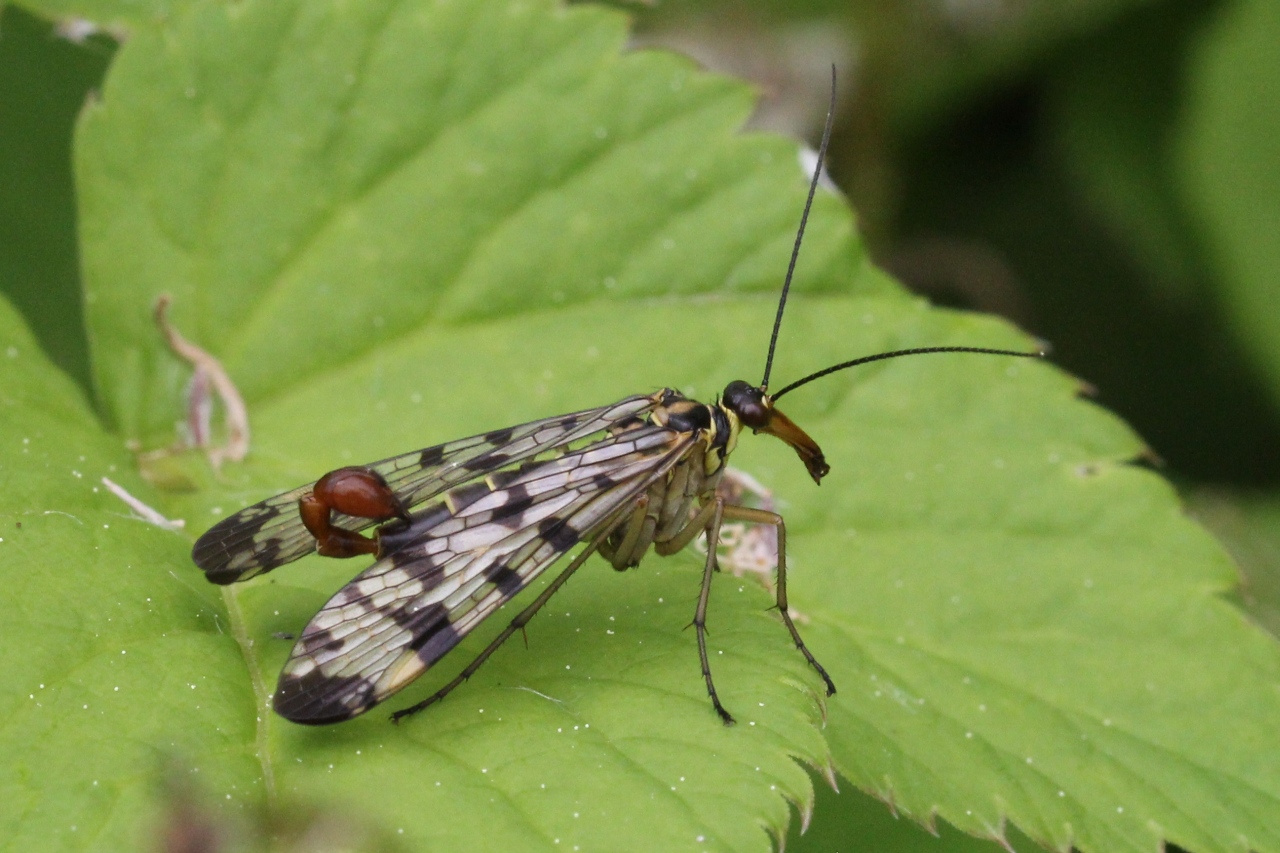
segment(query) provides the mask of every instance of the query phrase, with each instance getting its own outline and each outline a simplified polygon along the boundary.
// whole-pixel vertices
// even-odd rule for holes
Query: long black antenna
[[[812,178],[790,261],[785,278],[770,341],[763,378],[760,386],[761,390],[767,392],[773,358],[789,290],[796,265],[807,220],[821,174],[831,134],[836,104],[836,68],[833,63],[831,70],[831,94],[828,113],[822,138],[817,155],[817,164]]]
[[[904,356],[934,353],[950,353],[963,352],[1033,358],[1044,358],[1044,352],[1028,352],[960,346],[939,346],[899,350],[858,358],[821,370],[785,386],[782,390],[771,396],[771,400],[775,401],[785,394],[814,380],[844,369],[876,361]]]

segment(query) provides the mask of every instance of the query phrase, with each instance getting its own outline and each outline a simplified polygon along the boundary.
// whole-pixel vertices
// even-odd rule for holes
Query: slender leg
[[[718,497],[698,513],[698,520],[703,522],[703,529],[707,531],[707,565],[703,570],[703,588],[698,595],[698,609],[694,613],[694,628],[698,630],[698,656],[703,664],[703,677],[707,682],[707,689],[718,714],[727,726],[733,725],[733,715],[726,710],[716,694],[716,686],[712,682],[712,666],[707,659],[707,603],[712,595],[712,575],[716,574],[717,565],[716,556],[716,549],[719,545],[719,526],[724,519],[724,498]],[[710,522],[702,520],[710,510]]]
[[[611,563],[614,569],[621,571],[633,566],[632,555],[641,536],[644,526],[650,499],[647,493],[636,500],[635,507],[631,512],[629,522],[626,526],[620,543],[614,549],[607,549],[607,541],[602,544],[601,551]]]
[[[666,556],[679,552],[689,545],[699,534],[708,531],[715,511],[713,503],[710,502],[700,508],[697,514],[693,516],[685,526],[670,539],[654,543],[654,551],[661,556]],[[718,571],[718,562],[715,569]]]
[[[786,541],[784,520],[780,515],[768,511],[732,505],[724,506],[722,517],[730,520],[775,525],[778,536],[778,551],[776,597],[776,606],[796,646],[811,666],[819,673],[826,685],[828,696],[835,694],[836,689],[832,680],[826,671],[815,658],[804,643],[789,613],[786,586]],[[710,550],[710,534],[708,544]]]
[[[398,723],[402,718],[416,713],[440,700],[471,677],[488,658],[511,636],[518,630],[522,630],[534,615],[561,587],[568,579],[599,547],[601,542],[630,516],[623,515],[610,523],[594,536],[586,548],[572,560],[569,564],[543,591],[533,602],[517,615],[505,629],[457,676],[426,699],[416,704],[392,713],[391,720]]]
[[[687,545],[698,534],[706,530],[708,549],[699,599],[692,624],[696,630],[701,667],[709,695],[716,711],[726,725],[732,725],[736,721],[719,700],[712,678],[706,644],[706,620],[712,577],[717,568],[716,547],[725,506],[723,498],[716,497],[703,508],[676,537],[655,547],[661,553],[671,553]]]

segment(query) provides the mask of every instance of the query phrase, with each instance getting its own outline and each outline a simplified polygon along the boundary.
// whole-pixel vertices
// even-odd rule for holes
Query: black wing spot
[[[271,565],[279,559],[282,549],[282,543],[280,539],[274,537],[263,542],[258,550],[259,557],[259,561],[265,565]]]
[[[396,567],[401,567],[418,562],[424,572],[432,566],[430,556],[424,556],[421,548],[412,547],[421,543],[425,534],[436,526],[452,518],[453,514],[444,503],[434,503],[423,510],[411,514],[409,525],[397,520],[377,528],[378,555],[379,559],[390,558]]]
[[[647,425],[647,421],[637,416],[628,416],[628,417],[614,424],[609,430],[612,435],[618,435]]]
[[[467,484],[454,489],[448,493],[449,503],[453,505],[455,511],[460,511],[491,493],[490,487],[484,481],[480,481]]]
[[[515,498],[510,500],[502,506],[496,509],[493,518],[500,520],[510,519],[519,524],[521,515],[534,505],[534,498],[529,496]]]
[[[553,517],[549,517],[538,524],[538,531],[541,537],[558,551],[563,552],[568,550],[580,541],[578,532],[571,527],[566,520]]]
[[[392,609],[387,611],[387,615],[399,626],[411,632],[416,633],[421,629],[442,621],[447,623],[448,612],[443,604],[436,603],[417,609],[410,607]]]
[[[484,435],[485,441],[495,445],[504,445],[509,443],[514,433],[514,427],[509,427],[503,429],[495,430]]]
[[[500,490],[515,482],[529,477],[553,460],[531,460],[513,468],[495,472],[488,477],[496,490]]]
[[[419,460],[419,465],[424,468],[434,467],[442,462],[444,457],[444,445],[439,445],[422,450]]]
[[[443,502],[438,502],[426,509],[417,513],[412,514],[409,529],[419,531],[429,530],[454,516]]]
[[[369,707],[374,682],[359,676],[328,677],[317,668],[300,677],[282,672],[273,699],[274,710],[283,717],[299,724],[316,725],[340,722],[358,715]]]
[[[499,563],[489,568],[486,572],[486,580],[495,584],[500,592],[506,596],[513,596],[523,588],[523,580],[519,574],[504,564]]]
[[[527,487],[521,483],[516,483],[507,490],[505,503],[493,511],[492,519],[513,530],[518,529],[523,525],[523,514],[534,505],[535,499],[528,494]]]
[[[419,659],[429,666],[445,652],[457,645],[461,638],[452,624],[445,620],[429,627],[410,642],[409,648],[418,654]],[[434,641],[433,648],[423,655],[423,649]]]
[[[471,460],[464,462],[462,467],[470,471],[480,471],[500,467],[508,462],[511,458],[510,454],[495,451],[490,453],[481,455]]]
[[[413,575],[420,578],[429,575],[436,568],[435,555],[424,553],[422,547],[405,547],[407,546],[420,546],[417,535],[406,536],[403,541],[398,539],[380,540],[382,558],[390,560],[392,568],[410,570]]]
[[[244,551],[231,547],[219,537],[207,533],[198,540],[193,548],[192,558],[198,567],[205,571],[207,580],[218,585],[226,585],[249,578],[289,561],[281,556],[284,550],[282,540],[275,535],[254,543],[252,549]],[[251,538],[260,534],[265,522],[255,527],[246,527],[237,539]],[[253,556],[252,561],[242,560],[251,552]],[[268,517],[274,519],[280,517],[277,512]]]
[[[334,636],[330,630],[322,630],[317,632],[303,635],[300,641],[301,650],[306,656],[311,656],[321,651],[338,651],[346,644],[345,640]]]

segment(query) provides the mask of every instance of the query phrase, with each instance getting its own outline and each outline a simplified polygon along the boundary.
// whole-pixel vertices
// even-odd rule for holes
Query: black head
[[[761,389],[741,380],[737,380],[726,386],[720,405],[735,414],[742,425],[758,433],[773,435],[783,440],[796,451],[816,484],[830,471],[821,449],[811,437],[773,406],[773,400]]]
[[[734,412],[738,417],[742,425],[756,431],[768,425],[772,412],[772,403],[762,389],[753,386],[743,380],[736,380],[726,385],[721,403]]]

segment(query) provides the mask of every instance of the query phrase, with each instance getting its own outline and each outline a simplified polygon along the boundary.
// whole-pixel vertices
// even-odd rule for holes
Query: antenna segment
[[[767,393],[773,358],[789,290],[796,265],[807,220],[821,174],[830,139],[836,103],[836,69],[834,63],[831,68],[831,94],[827,118],[817,156],[817,164],[809,187],[808,194],[784,282],[770,341],[763,378],[760,386],[761,390]]]
[[[1000,355],[1031,358],[1044,358],[1044,352],[1027,352],[985,348],[958,346],[939,346],[907,349],[882,353],[855,359],[824,369],[791,383],[769,398],[775,401],[786,393],[817,379],[844,369],[876,361],[904,356],[934,353],[952,353],[961,352]]]

